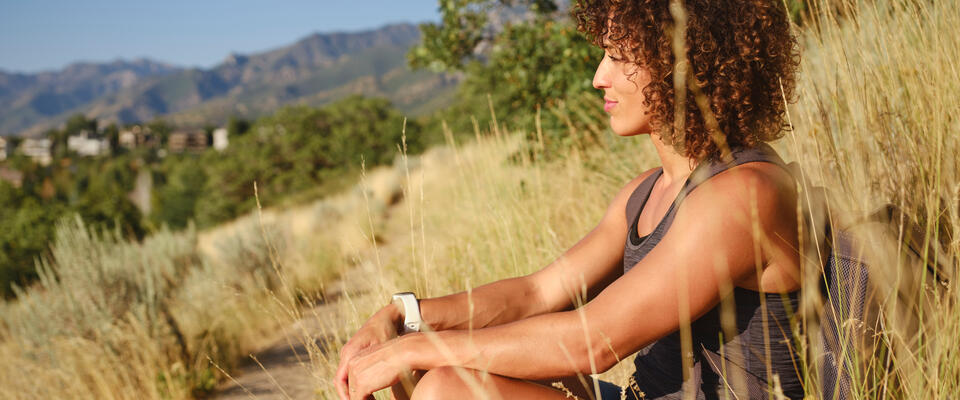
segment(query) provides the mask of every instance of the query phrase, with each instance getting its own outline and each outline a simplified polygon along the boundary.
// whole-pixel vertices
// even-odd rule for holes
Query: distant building
[[[180,153],[187,151],[194,153],[203,152],[208,146],[208,139],[205,131],[201,129],[197,130],[179,131],[171,133],[168,139],[168,148],[171,153]]]
[[[96,136],[85,130],[76,135],[72,135],[67,138],[67,146],[68,150],[73,151],[81,156],[94,157],[98,156],[109,155],[110,151],[110,144],[108,139]]]
[[[0,167],[0,180],[9,182],[13,186],[18,188],[22,186],[23,177],[23,173],[17,170],[5,167]]]
[[[21,144],[19,149],[21,153],[29,157],[35,162],[45,166],[50,164],[52,160],[51,150],[52,146],[52,141],[48,138],[39,139],[29,138],[25,138]]]
[[[142,147],[152,147],[155,143],[155,139],[149,127],[136,125],[119,133],[119,145],[128,149],[132,149]]]
[[[228,130],[225,128],[218,128],[213,131],[213,148],[219,151],[225,150],[228,146]]]

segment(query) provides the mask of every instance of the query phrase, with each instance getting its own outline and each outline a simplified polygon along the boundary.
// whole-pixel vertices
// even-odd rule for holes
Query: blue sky
[[[353,31],[377,27],[394,22],[438,21],[437,0],[231,0],[0,0],[0,71],[33,72],[56,69],[77,61],[91,61],[98,62],[145,57],[177,65],[208,67],[219,63],[229,52],[250,53],[285,45],[314,32]]]

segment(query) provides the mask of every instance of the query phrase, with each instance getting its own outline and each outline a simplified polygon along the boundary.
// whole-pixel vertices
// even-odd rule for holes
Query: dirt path
[[[266,400],[289,400],[314,399],[318,398],[317,388],[319,379],[329,379],[329,377],[315,375],[305,341],[308,336],[322,349],[326,340],[322,324],[334,320],[337,312],[337,305],[335,300],[304,311],[302,319],[284,327],[270,344],[246,359],[235,372],[230,373],[232,378],[222,383],[209,399],[226,400],[255,399]],[[330,298],[335,299],[345,290],[349,290],[352,296],[361,295],[367,291],[365,287],[374,267],[371,263],[365,263],[347,272],[341,279],[333,283],[327,291]],[[351,283],[349,288],[345,287],[345,282]]]
[[[224,400],[245,399],[317,399],[320,395],[316,389],[327,376],[320,376],[312,366],[308,348],[314,344],[304,342],[310,337],[322,351],[338,351],[338,349],[323,349],[329,340],[324,325],[329,331],[331,322],[338,320],[338,298],[345,293],[353,301],[363,304],[365,296],[382,283],[373,280],[381,274],[375,264],[378,259],[388,260],[394,253],[408,251],[410,229],[406,221],[392,216],[394,210],[406,206],[399,183],[403,176],[395,170],[383,170],[367,175],[367,182],[359,186],[371,192],[372,201],[383,205],[378,218],[383,218],[382,232],[392,239],[385,243],[380,238],[375,249],[364,239],[365,248],[357,249],[359,264],[341,275],[340,279],[328,285],[325,291],[328,302],[303,311],[301,319],[282,328],[268,345],[243,361],[239,368],[231,372],[231,378],[221,383],[210,399]],[[233,225],[224,225],[217,234],[210,234],[202,238],[201,243],[208,252],[216,254],[211,238],[228,234],[237,228]],[[449,152],[433,151],[438,154],[430,157],[446,162],[452,156]],[[368,200],[357,196],[352,201],[362,204]]]

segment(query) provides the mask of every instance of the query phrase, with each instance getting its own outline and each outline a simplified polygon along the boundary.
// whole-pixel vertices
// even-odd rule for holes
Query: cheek
[[[631,79],[629,75],[619,77],[614,84],[616,87],[616,91],[626,100],[634,104],[642,104],[645,98],[643,94],[643,88],[647,82],[637,79],[642,77],[638,74]]]
[[[620,94],[620,102],[625,106],[623,111],[628,111],[632,114],[637,114],[641,115],[646,111],[647,107],[644,105],[645,97],[642,90],[642,86],[631,81],[624,79],[619,85],[619,90],[616,91]]]
[[[645,97],[642,91],[642,86],[638,83],[625,79],[618,83],[620,98],[620,106],[616,115],[612,115],[611,122],[611,127],[616,134],[623,136],[630,136],[647,133],[651,133],[651,116],[649,113],[648,107],[644,105]]]

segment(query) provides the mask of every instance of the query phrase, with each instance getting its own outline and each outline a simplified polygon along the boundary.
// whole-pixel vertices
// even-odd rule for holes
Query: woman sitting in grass
[[[592,83],[603,95],[612,130],[621,137],[648,135],[663,165],[642,173],[619,190],[597,227],[553,263],[530,275],[497,281],[464,293],[418,301],[404,294],[371,317],[343,348],[335,380],[341,398],[360,399],[393,384],[395,397],[419,399],[450,398],[565,399],[571,391],[581,398],[713,398],[766,399],[775,391],[795,400],[804,396],[790,322],[801,280],[795,181],[768,144],[783,134],[786,101],[792,94],[798,57],[784,4],[781,0],[649,0],[645,1],[581,0],[575,10],[580,29],[605,50]],[[587,376],[604,371],[636,352],[636,371],[623,388]],[[675,59],[675,43],[684,46],[685,58]],[[397,336],[398,329],[431,331]],[[409,380],[406,371],[417,371]]]

